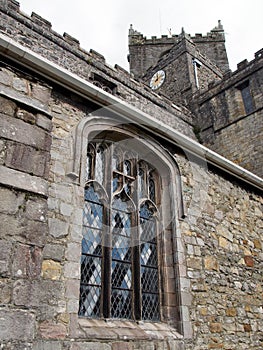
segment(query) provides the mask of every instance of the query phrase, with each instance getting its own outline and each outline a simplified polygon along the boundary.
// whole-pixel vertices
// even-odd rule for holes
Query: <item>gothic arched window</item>
[[[159,260],[160,254],[158,246],[158,236],[161,231],[160,194],[160,178],[156,170],[147,162],[141,159],[138,152],[128,150],[112,142],[89,142],[88,147],[86,169],[85,198],[83,221],[83,229],[79,315],[90,318],[104,318],[157,321],[161,320],[161,309],[160,268]]]

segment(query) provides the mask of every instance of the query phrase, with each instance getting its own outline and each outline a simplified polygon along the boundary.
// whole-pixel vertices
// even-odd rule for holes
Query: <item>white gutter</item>
[[[263,189],[263,179],[248,171],[214,152],[169,126],[121,100],[99,88],[73,73],[58,65],[35,53],[29,49],[17,43],[8,37],[0,33],[0,52],[7,57],[32,70],[38,73],[52,81],[84,97],[92,100],[114,112],[119,114],[123,117],[129,118],[131,122],[156,130],[160,133],[168,140],[181,148],[186,152],[188,152],[212,164],[230,174],[261,190]]]

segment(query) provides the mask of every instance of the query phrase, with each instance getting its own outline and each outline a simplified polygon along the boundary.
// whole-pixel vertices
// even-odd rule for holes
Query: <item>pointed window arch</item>
[[[85,179],[85,202],[84,206],[79,307],[79,317],[102,319],[104,318],[153,322],[166,322],[176,324],[180,327],[180,304],[178,292],[177,267],[174,263],[176,248],[175,225],[174,216],[177,211],[179,217],[181,209],[178,168],[172,173],[169,157],[152,141],[146,143],[135,137],[129,131],[116,129],[116,132],[101,131],[90,135],[86,150],[86,159],[81,166],[82,171],[80,179]],[[176,191],[178,187],[179,200],[175,203]]]

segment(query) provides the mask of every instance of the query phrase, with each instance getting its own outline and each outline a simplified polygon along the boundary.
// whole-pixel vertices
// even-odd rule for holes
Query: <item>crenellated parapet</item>
[[[19,3],[14,0],[4,0],[0,2],[1,20],[0,35],[3,34],[13,40],[17,43],[29,49],[57,65],[58,65],[109,93],[114,95],[123,100],[128,98],[129,102],[140,106],[144,105],[147,110],[152,103],[159,108],[163,108],[171,113],[171,118],[176,123],[182,123],[182,131],[188,129],[184,123],[192,125],[192,113],[182,106],[175,106],[173,102],[162,96],[152,93],[151,89],[141,81],[135,80],[133,75],[123,68],[116,64],[115,66],[108,64],[103,55],[93,49],[87,51],[80,46],[80,41],[66,32],[62,35],[53,30],[51,22],[42,17],[34,12],[29,16],[21,11]],[[193,135],[190,129],[188,135]],[[134,96],[130,99],[130,95]],[[174,117],[173,113],[177,114]]]
[[[149,68],[157,65],[159,58],[163,56],[166,52],[179,45],[183,38],[195,45],[196,49],[200,51],[208,59],[223,72],[227,72],[229,69],[229,65],[225,45],[225,38],[223,25],[219,19],[217,26],[205,35],[199,34],[191,35],[186,33],[183,27],[180,34],[163,35],[159,38],[155,36],[149,38],[145,37],[142,33],[134,29],[132,25],[130,26],[129,33],[129,48],[130,52],[129,59],[131,72],[138,78],[142,77]]]

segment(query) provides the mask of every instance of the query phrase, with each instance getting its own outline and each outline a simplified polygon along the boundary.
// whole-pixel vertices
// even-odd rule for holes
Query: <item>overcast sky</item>
[[[231,69],[235,71],[237,63],[244,59],[253,60],[255,52],[262,48],[263,20],[263,0],[161,0],[111,0],[22,0],[18,0],[22,11],[29,15],[35,12],[52,23],[52,29],[62,35],[66,32],[80,41],[81,47],[87,50],[93,49],[104,55],[108,63],[112,65],[116,63],[128,70],[127,56],[128,52],[128,30],[131,23],[133,28],[142,33],[145,37],[168,35],[171,28],[172,34],[179,34],[183,26],[186,33],[193,35],[197,33],[205,34],[215,27],[220,19],[224,27],[226,36],[226,45]]]

